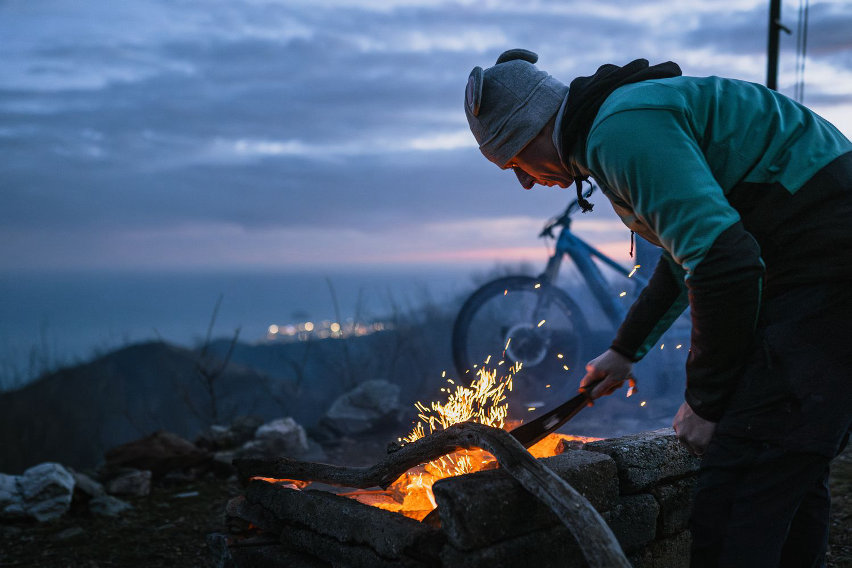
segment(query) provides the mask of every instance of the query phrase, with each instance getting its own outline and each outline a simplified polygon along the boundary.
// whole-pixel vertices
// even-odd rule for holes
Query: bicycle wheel
[[[523,404],[523,409],[543,407],[562,402],[566,393],[576,389],[577,381],[584,373],[584,338],[588,337],[588,326],[576,303],[561,289],[526,276],[509,276],[492,281],[477,289],[465,302],[455,320],[452,337],[453,360],[460,378],[484,365],[493,369],[502,360],[506,366],[521,362],[521,369],[513,379],[515,393],[510,400]]]

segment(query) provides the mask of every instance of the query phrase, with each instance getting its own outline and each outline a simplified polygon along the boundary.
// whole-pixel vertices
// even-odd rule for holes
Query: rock
[[[473,550],[459,549],[450,544],[442,548],[440,553],[443,565],[459,568],[531,567],[540,568],[585,568],[589,565],[584,559],[578,544],[568,529],[563,525],[556,525],[550,528],[502,540],[492,545]]]
[[[308,439],[304,428],[291,417],[277,419],[262,425],[256,431],[254,440],[248,442],[236,452],[235,457],[245,458],[250,457],[267,457],[300,456],[306,453],[309,449]]]
[[[236,454],[234,451],[220,451],[214,453],[211,463],[211,471],[219,477],[224,477],[226,478],[234,474],[235,471],[233,467],[232,462]]]
[[[671,536],[688,528],[692,507],[692,493],[697,480],[697,477],[689,477],[652,488],[652,493],[660,504],[661,515],[660,522],[660,528],[662,536]]]
[[[617,465],[620,482],[621,492],[625,494],[641,492],[663,481],[684,477],[697,472],[700,465],[700,459],[690,455],[679,442],[671,427],[634,435],[597,441],[586,444],[585,449],[610,455]]]
[[[633,495],[622,496],[617,506],[603,515],[604,518],[625,552],[632,552],[640,549],[655,539],[657,530],[657,521],[660,509],[659,505],[653,496],[649,494],[637,494]]]
[[[229,426],[217,425],[212,425],[199,436],[194,442],[199,447],[211,451],[232,448],[239,445],[233,431]]]
[[[96,496],[103,495],[105,491],[102,484],[96,481],[87,475],[68,468],[68,469],[75,481],[75,494],[82,494],[85,498],[89,499]]]
[[[235,419],[232,423],[230,427],[236,438],[238,444],[242,444],[253,438],[257,429],[265,422],[262,418],[255,416],[243,416]]]
[[[480,548],[560,523],[558,517],[545,505],[530,494],[513,478],[502,469],[493,469],[439,480],[432,486],[443,528],[451,544],[461,550]],[[541,463],[553,471],[587,499],[600,513],[615,507],[618,502],[618,478],[613,460],[604,455],[575,449],[559,455],[540,459]]]
[[[206,430],[195,440],[195,444],[200,448],[210,451],[232,450],[237,448],[249,441],[255,436],[255,432],[263,423],[263,419],[253,416],[244,416],[234,420],[232,424],[228,426],[220,425],[214,425]]]
[[[235,568],[235,564],[230,552],[230,546],[233,541],[231,536],[220,533],[211,533],[206,536],[206,544],[213,562],[212,563],[215,568]]]
[[[82,535],[85,534],[85,530],[79,526],[74,526],[65,529],[57,533],[53,537],[53,539],[59,541],[69,540]]]
[[[147,470],[139,470],[129,469],[119,474],[115,477],[109,480],[106,485],[107,492],[114,495],[145,496],[150,495],[151,486],[152,472]]]
[[[11,520],[25,517],[26,513],[23,506],[23,501],[18,486],[18,476],[14,476],[5,474],[0,474],[0,520]]]
[[[654,541],[637,555],[631,558],[631,562],[635,568],[688,568],[689,564],[691,537],[690,532],[687,530],[670,537]]]
[[[306,431],[291,417],[277,419],[262,425],[257,430],[254,437],[255,441],[267,441],[300,450],[307,450],[308,447]]]
[[[130,468],[150,471],[155,478],[159,478],[172,471],[181,470],[206,463],[211,459],[211,454],[197,447],[190,442],[174,434],[164,431],[158,431],[151,435],[113,448],[106,452],[105,456],[106,462],[104,468],[107,474],[125,468]]]
[[[46,462],[28,469],[17,480],[24,507],[26,514],[41,522],[53,520],[62,516],[70,507],[75,484],[74,479],[70,472],[58,463]]]
[[[354,435],[368,433],[396,425],[399,421],[400,411],[399,399],[400,387],[383,380],[374,380],[362,383],[352,390],[342,395],[335,400],[321,420],[321,424],[339,435]]]
[[[95,515],[109,517],[116,517],[125,511],[132,509],[132,506],[126,502],[109,495],[104,494],[92,498],[89,502],[88,506],[91,513]]]

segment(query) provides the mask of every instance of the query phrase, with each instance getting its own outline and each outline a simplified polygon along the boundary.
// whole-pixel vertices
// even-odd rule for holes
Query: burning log
[[[360,488],[380,487],[387,488],[398,478],[411,468],[455,451],[480,448],[491,453],[503,469],[512,476],[528,491],[546,504],[574,535],[589,566],[602,568],[630,566],[615,537],[605,521],[589,502],[566,482],[535,459],[521,444],[505,431],[480,424],[467,422],[454,425],[403,446],[372,467],[361,468],[302,462],[285,458],[273,460],[235,460],[234,464],[243,483],[247,483],[252,477],[264,477],[303,480]]]

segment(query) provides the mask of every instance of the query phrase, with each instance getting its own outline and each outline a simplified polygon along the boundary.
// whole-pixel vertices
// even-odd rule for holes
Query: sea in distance
[[[124,272],[0,273],[0,389],[10,388],[46,368],[84,362],[95,356],[132,343],[158,339],[191,348],[203,342],[218,302],[219,306],[212,332],[213,338],[232,337],[238,327],[241,341],[256,342],[265,338],[270,325],[353,318],[357,316],[362,321],[382,320],[396,309],[408,310],[428,302],[441,303],[457,302],[474,289],[476,277],[483,278],[474,268],[408,269],[319,270],[299,272]]]

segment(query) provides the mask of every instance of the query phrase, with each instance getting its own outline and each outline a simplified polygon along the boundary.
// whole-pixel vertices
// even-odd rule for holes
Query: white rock
[[[303,452],[308,449],[307,435],[303,427],[291,417],[277,419],[262,425],[258,428],[255,434],[255,441],[270,447],[274,447],[283,453],[287,453],[294,454]]]
[[[18,486],[23,502],[24,509],[28,515],[41,522],[52,520],[60,517],[70,508],[75,482],[73,477],[68,470],[58,463],[46,462],[28,469],[18,479]]]
[[[362,383],[352,390],[337,398],[332,404],[322,420],[325,425],[342,434],[357,434],[372,430],[384,422],[393,422],[398,416],[400,408],[399,403],[400,387],[386,381],[376,380]]]
[[[23,506],[23,500],[18,487],[18,476],[14,476],[0,473],[0,519],[13,519],[25,517],[26,513]]]

